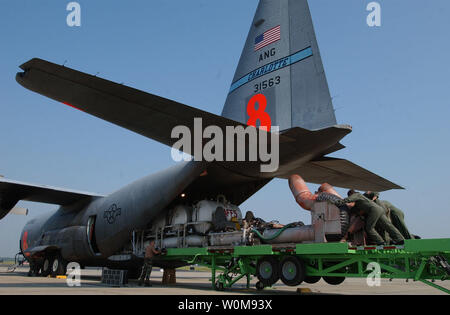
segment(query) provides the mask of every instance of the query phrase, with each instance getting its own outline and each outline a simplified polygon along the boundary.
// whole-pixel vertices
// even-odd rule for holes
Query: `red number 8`
[[[271,128],[271,118],[269,114],[265,110],[267,106],[267,101],[266,97],[262,94],[255,94],[249,101],[247,107],[247,112],[250,118],[247,122],[247,125],[256,127],[257,120],[261,121],[260,122],[260,129],[270,132]],[[258,103],[258,109],[256,109],[256,103]]]

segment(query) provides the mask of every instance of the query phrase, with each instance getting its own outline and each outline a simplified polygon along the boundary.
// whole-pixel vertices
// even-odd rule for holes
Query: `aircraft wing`
[[[405,189],[400,186],[385,179],[349,161],[342,159],[325,157],[305,163],[291,173],[300,174],[307,182],[319,184],[326,182],[334,186],[365,191],[375,191],[380,192],[392,189]]]
[[[171,146],[179,139],[171,139],[171,132],[173,128],[180,125],[186,126],[193,131],[194,118],[202,118],[203,126],[213,125],[221,127],[244,125],[238,122],[164,98],[100,78],[43,60],[35,58],[20,66],[25,72],[17,74],[16,79],[21,85],[33,91],[125,128],[165,144]]]
[[[26,88],[48,97],[167,145],[171,146],[179,139],[172,139],[171,134],[174,127],[182,125],[194,130],[194,118],[202,118],[202,126],[216,125],[223,130],[228,126],[247,126],[242,123],[129,87],[42,60],[35,58],[20,66],[25,72],[17,74],[16,80]],[[337,142],[352,130],[344,126],[333,126],[328,128],[312,131],[297,127],[280,134],[280,167],[278,173],[260,173],[258,164],[225,162],[220,164],[233,173],[237,172],[246,178],[235,179],[237,183],[246,182],[247,176],[255,182],[255,189],[264,185],[273,177],[284,177],[297,172],[310,182],[328,182],[336,186],[363,189],[367,188],[380,191],[397,188],[398,186],[345,160],[327,159],[317,160],[298,166],[307,161],[302,158],[315,152],[315,156],[325,156],[344,147]],[[246,196],[240,196],[237,201],[245,200]]]
[[[70,204],[86,198],[103,197],[103,195],[58,188],[49,186],[29,184],[4,178],[0,178],[0,219],[12,210],[16,203],[21,200],[28,201],[62,205]]]

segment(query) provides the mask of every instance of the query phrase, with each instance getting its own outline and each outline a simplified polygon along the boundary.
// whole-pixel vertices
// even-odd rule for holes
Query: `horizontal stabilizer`
[[[293,174],[300,174],[307,182],[319,184],[325,183],[325,182],[337,187],[361,190],[362,191],[375,191],[380,192],[392,189],[403,189],[403,188],[367,170],[349,161],[342,159],[324,157],[316,160],[311,161],[305,164],[293,171]]]
[[[174,127],[182,125],[194,131],[194,118],[201,118],[204,126],[214,125],[220,127],[245,125],[229,119],[204,111],[167,99],[81,72],[43,60],[35,58],[20,66],[26,72],[17,74],[16,80],[26,88],[60,102],[137,133],[172,147],[177,140],[170,137]]]

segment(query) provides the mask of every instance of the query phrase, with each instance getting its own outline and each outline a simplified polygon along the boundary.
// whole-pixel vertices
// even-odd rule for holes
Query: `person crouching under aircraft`
[[[382,232],[386,231],[388,233],[394,244],[399,245],[404,244],[404,238],[402,235],[389,220],[386,215],[384,208],[378,205],[374,202],[361,194],[351,190],[348,198],[342,200],[330,201],[337,206],[347,205],[351,209],[355,207],[364,215],[366,221],[365,226],[366,232],[370,243],[378,245],[385,245],[385,240],[380,235],[375,228],[376,227]]]

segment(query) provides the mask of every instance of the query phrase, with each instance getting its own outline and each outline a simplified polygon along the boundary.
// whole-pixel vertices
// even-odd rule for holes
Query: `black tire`
[[[28,277],[30,277],[34,276],[34,269],[35,269],[34,265],[30,264],[30,268],[28,273],[27,274]]]
[[[41,275],[44,277],[46,277],[50,275],[52,271],[53,258],[54,257],[46,256],[42,264]]]
[[[62,255],[57,255],[53,258],[51,270],[51,275],[54,277],[61,275],[66,275],[67,269],[66,271],[67,265],[67,264],[61,256]]]
[[[314,284],[320,281],[321,277],[322,276],[306,276],[304,280],[304,282],[310,284]]]
[[[301,260],[294,256],[287,256],[282,259],[279,265],[280,270],[279,271],[280,278],[283,283],[288,286],[298,286],[304,281],[306,273],[306,269],[304,264]]]
[[[41,265],[36,263],[35,262],[34,269],[34,276],[40,276],[41,269]]]
[[[256,288],[258,291],[262,291],[265,287],[263,283],[259,281],[256,283]]]
[[[279,263],[277,259],[273,257],[268,256],[262,258],[258,260],[256,270],[256,274],[259,281],[266,287],[270,287],[279,280]]]
[[[30,267],[30,269],[27,276],[29,277],[38,276],[40,271],[40,266],[34,261],[30,261],[29,265]]]
[[[331,285],[339,285],[345,281],[345,277],[330,277],[324,276],[323,278],[325,282]]]

